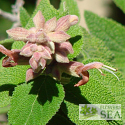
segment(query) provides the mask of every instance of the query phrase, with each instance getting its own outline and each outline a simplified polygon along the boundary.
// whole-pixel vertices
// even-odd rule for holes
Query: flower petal
[[[55,30],[56,31],[66,31],[70,28],[70,24],[69,19],[70,21],[70,15],[66,15],[68,16],[64,16],[60,18],[57,22],[57,26]]]
[[[48,50],[44,49],[44,51],[40,52],[38,53],[40,53],[42,58],[47,59],[52,59],[50,52]]]
[[[55,44],[57,49],[57,50],[61,50],[66,52],[68,54],[73,54],[74,52],[72,46],[70,42],[65,42],[61,43],[57,43]]]
[[[51,32],[55,30],[56,26],[56,17],[53,17],[53,18],[47,21],[44,26],[44,31],[47,32]]]
[[[26,82],[27,82],[37,77],[38,75],[39,77],[40,72],[36,73],[35,74],[32,68],[29,68],[26,73]]]
[[[28,41],[23,47],[21,50],[22,51],[26,48],[30,46],[31,44],[32,46],[32,43]]]
[[[70,38],[70,35],[67,34],[63,31],[59,31],[55,32],[52,32],[47,34],[47,35],[51,41],[53,41],[59,43],[64,42]]]
[[[48,42],[47,45],[51,50],[51,53],[54,54],[55,52],[55,43],[53,42]]]
[[[30,57],[29,63],[35,73],[38,73],[41,69],[38,62],[37,63],[33,57],[31,59]]]
[[[38,50],[38,46],[35,44],[31,44],[30,46],[30,50],[33,52],[37,51]]]
[[[69,63],[69,60],[66,53],[62,51],[57,51],[55,54],[55,58],[57,62],[65,63]]]
[[[80,67],[84,67],[84,64],[83,64],[79,62],[73,61],[68,62],[70,63],[61,63],[63,64],[60,63],[58,64],[60,68],[62,71],[63,72],[64,72],[70,75],[77,77],[79,77],[79,72],[78,74],[79,68]],[[80,69],[80,71],[81,71],[81,70]]]
[[[89,72],[88,71],[84,71],[83,73],[82,71],[82,78],[78,83],[73,86],[76,87],[86,84],[89,80]]]
[[[41,57],[39,64],[40,62],[40,64],[43,70],[45,68],[46,64],[46,60],[42,58]]]
[[[20,55],[27,57],[31,57],[33,53],[30,48],[31,47],[27,47],[23,49],[20,53]]]
[[[39,61],[41,57],[41,53],[39,52],[35,52],[33,55],[34,60],[37,62]]]
[[[71,26],[77,24],[78,22],[78,17],[75,15],[70,15],[70,24]]]
[[[6,55],[10,57],[12,56],[12,51],[7,49],[2,45],[0,45],[0,52],[1,52]]]
[[[36,29],[41,29],[42,28],[43,29],[45,21],[44,17],[41,12],[42,11],[38,11],[34,18],[33,17],[33,21],[35,25]]]
[[[85,65],[82,69],[84,71],[95,68],[97,69],[101,68],[104,64],[100,62],[91,62],[93,63],[89,63]]]
[[[34,43],[34,42],[38,43],[42,43],[45,42],[45,37],[43,31],[40,31],[36,33],[31,33],[28,37],[27,35],[27,40]]]
[[[44,51],[44,47],[41,45],[39,45],[37,46],[38,52],[40,52]]]
[[[2,61],[2,66],[5,67],[12,67],[17,65],[17,62],[14,62],[11,58],[7,56],[8,57],[5,57]]]
[[[7,31],[8,35],[14,39],[15,40],[27,41],[27,37],[30,33],[31,32],[26,29],[19,27],[15,28],[12,29],[8,30]]]
[[[78,21],[78,17],[75,15],[67,15],[61,18],[57,21],[57,26],[55,30],[56,31],[66,31],[71,27],[69,26],[75,25]]]

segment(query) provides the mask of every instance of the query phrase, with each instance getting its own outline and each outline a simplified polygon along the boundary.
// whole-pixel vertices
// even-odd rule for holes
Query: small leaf
[[[30,18],[30,16],[25,8],[21,7],[20,8],[20,20],[22,27],[25,27],[27,24]]]
[[[113,0],[118,7],[125,13],[125,0]]]
[[[44,76],[40,76],[40,77],[31,82],[30,83],[21,85],[17,87],[16,88],[13,94],[13,97],[11,101],[11,105],[9,113],[9,123],[13,124],[14,125],[36,125],[45,125],[56,113],[59,109],[64,97],[64,93],[63,86],[60,84],[59,84],[54,80],[50,77]]]

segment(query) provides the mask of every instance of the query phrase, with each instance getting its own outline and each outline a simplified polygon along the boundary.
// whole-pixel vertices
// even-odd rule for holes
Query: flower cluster
[[[24,28],[19,27],[8,30],[7,31],[8,35],[14,39],[15,40],[23,41],[26,43],[21,50],[9,50],[4,47],[4,46],[0,45],[0,51],[4,54],[8,56],[3,59],[3,64],[2,62],[3,67],[10,67],[18,65],[25,65],[30,64],[31,68],[27,70],[26,75],[26,81],[28,81],[34,78],[38,75],[44,70],[44,73],[49,74],[50,74],[57,79],[60,80],[61,78],[62,73],[64,72],[73,76],[78,77],[82,77],[82,79],[74,86],[79,86],[84,84],[88,82],[89,78],[89,74],[87,70],[94,68],[97,68],[100,72],[101,70],[99,69],[106,65],[99,62],[95,62],[85,65],[81,63],[73,61],[69,61],[67,55],[70,54],[74,53],[71,43],[68,41],[70,38],[70,34],[69,36],[66,32],[71,26],[76,24],[78,21],[78,17],[75,15],[67,15],[63,17],[61,17],[57,22],[56,17],[54,17],[46,22],[45,21],[44,17],[41,12],[42,11],[38,11],[33,20],[35,27],[33,27],[28,30]]]

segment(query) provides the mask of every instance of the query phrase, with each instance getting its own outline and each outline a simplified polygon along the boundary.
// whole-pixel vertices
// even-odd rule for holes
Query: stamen
[[[105,75],[104,73],[103,75],[103,73],[99,68],[98,70],[101,74],[102,75],[106,76]]]
[[[106,68],[102,67],[101,69],[103,69],[109,72],[115,76],[118,80],[119,82],[119,79],[117,75],[112,71]]]
[[[117,71],[117,69],[115,69],[109,66],[105,65],[102,65],[105,67],[114,71]]]

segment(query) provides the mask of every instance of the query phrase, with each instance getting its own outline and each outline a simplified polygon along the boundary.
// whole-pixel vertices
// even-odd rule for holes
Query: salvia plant
[[[61,124],[72,125],[76,124],[80,125],[87,124],[95,125],[106,124],[104,125],[113,124],[121,124],[125,123],[125,114],[124,81],[122,75],[124,71],[123,67],[125,67],[123,63],[122,57],[124,54],[124,41],[125,27],[110,19],[102,18],[91,12],[85,10],[85,17],[90,33],[87,32],[84,28],[79,26],[79,19],[80,21],[79,11],[75,0],[61,0],[60,7],[57,11],[49,2],[49,0],[42,0],[34,11],[31,19],[27,12],[22,6],[20,9],[20,20],[22,27],[12,28],[6,31],[10,38],[0,42],[1,61],[0,70],[0,108],[5,107],[9,105],[8,118],[9,124],[16,125],[54,125]],[[122,120],[116,120],[109,121],[103,120],[99,121],[85,120],[79,120],[79,104],[122,104]],[[122,3],[125,0],[114,0],[119,7],[125,11],[125,8]],[[116,72],[115,68],[118,68],[120,72]],[[11,44],[11,50],[9,45]]]

